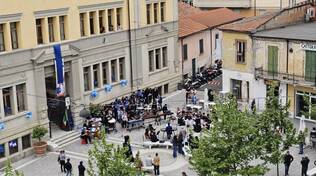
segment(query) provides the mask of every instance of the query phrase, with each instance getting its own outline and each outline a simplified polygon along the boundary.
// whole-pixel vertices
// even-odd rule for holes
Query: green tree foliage
[[[255,115],[246,111],[242,112],[237,109],[237,103],[234,98],[230,98],[221,103],[216,104],[213,112],[212,119],[217,119],[211,123],[213,123],[213,127],[209,130],[204,131],[200,140],[199,141],[199,147],[193,150],[190,162],[195,170],[202,176],[219,176],[242,175],[242,176],[263,175],[266,170],[265,166],[260,164],[251,164],[252,161],[260,156],[260,148],[261,150],[259,135],[256,126],[256,120]]]
[[[7,160],[4,170],[4,176],[23,176],[23,173],[16,170],[12,167],[11,162],[10,160]]]
[[[89,149],[88,174],[90,176],[116,176],[120,175],[129,176],[135,176],[137,172],[137,170],[134,165],[134,164],[130,162],[130,158],[126,158],[126,149],[121,147],[114,146],[113,144],[108,144],[106,141],[105,132],[100,135],[102,136],[100,141],[96,141],[93,147],[90,151]]]
[[[284,105],[281,104],[278,97],[274,95],[274,88],[272,87],[268,93],[266,100],[265,109],[258,117],[258,127],[262,148],[262,154],[261,159],[268,163],[273,164],[277,166],[277,175],[279,175],[279,163],[283,161],[283,153],[291,147],[292,145],[297,143],[296,132],[292,122],[289,119],[289,114],[288,110],[289,106],[289,101]]]

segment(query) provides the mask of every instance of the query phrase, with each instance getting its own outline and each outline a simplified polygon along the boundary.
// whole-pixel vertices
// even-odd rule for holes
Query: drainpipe
[[[289,40],[286,40],[286,74],[289,75],[288,70],[289,55]],[[286,84],[286,93],[287,95],[288,93],[288,84]],[[288,102],[288,96],[286,95],[286,102]],[[293,71],[294,73],[294,70]]]
[[[130,12],[130,0],[127,0],[128,17],[128,34],[129,46],[129,50],[130,66],[130,70],[131,84],[130,82],[131,88],[131,92],[133,92],[133,68],[132,53],[132,43],[131,39],[132,41],[131,36],[131,21],[130,17],[131,19]],[[136,36],[136,33],[135,34]]]
[[[184,53],[183,48],[183,40],[184,39],[180,38],[180,43],[181,47],[180,45],[181,51],[181,58],[182,70],[182,74],[181,72],[182,76],[182,83],[184,86],[184,80],[183,76],[184,72],[184,61],[183,57]]]
[[[213,62],[213,54],[212,45],[213,47],[212,42],[212,29],[210,29],[210,49],[211,63],[211,67],[213,65],[212,60]],[[218,35],[219,35],[219,34],[218,33]],[[215,40],[215,42],[216,42],[216,41]]]

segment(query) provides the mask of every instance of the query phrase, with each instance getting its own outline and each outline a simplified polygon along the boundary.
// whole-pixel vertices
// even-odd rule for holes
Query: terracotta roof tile
[[[280,12],[268,12],[264,14],[259,16],[245,18],[242,20],[238,21],[228,24],[220,26],[219,29],[223,30],[227,30],[241,32],[251,32],[251,31],[256,29],[271,19]]]
[[[179,2],[179,37],[184,37],[213,27],[235,21],[243,18],[239,14],[232,11],[226,8],[204,11],[185,3],[181,2]]]
[[[239,20],[243,18],[241,15],[229,9],[225,8],[221,8],[219,9],[211,10],[200,12],[202,13],[193,14],[191,17],[191,19],[195,21],[205,25],[209,27],[210,28],[225,24]]]
[[[204,25],[194,21],[193,20],[189,18],[184,16],[180,16],[179,21],[179,29],[178,33],[180,38],[183,37],[190,35],[194,33],[199,32],[203,30],[208,29],[208,27]]]

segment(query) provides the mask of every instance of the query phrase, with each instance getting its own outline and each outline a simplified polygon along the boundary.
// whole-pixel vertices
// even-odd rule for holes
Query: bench
[[[130,130],[136,128],[144,127],[144,120],[142,119],[138,119],[140,120],[131,120],[127,122],[127,129]]]
[[[316,176],[316,167],[312,169],[307,172],[307,175],[310,176]]]
[[[144,143],[143,141],[143,146],[148,147],[149,147],[150,150],[152,147],[153,146],[162,147],[166,147],[168,149],[172,147],[172,143],[168,141],[166,141],[162,143],[161,144],[158,140],[157,142],[145,141]]]

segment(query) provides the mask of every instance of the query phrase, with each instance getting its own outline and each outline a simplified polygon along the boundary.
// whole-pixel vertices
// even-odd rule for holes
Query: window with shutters
[[[271,76],[277,76],[278,74],[278,50],[279,50],[277,46],[268,46],[268,74]]]
[[[91,35],[95,34],[94,25],[95,20],[94,19],[95,12],[90,12],[89,15],[89,19],[90,29],[90,33]]]
[[[48,28],[49,38],[49,42],[54,42],[55,41],[54,34],[54,19],[53,18],[55,17],[49,17],[48,20]]]
[[[151,24],[151,4],[147,4],[146,7],[146,12],[147,20],[147,24]]]
[[[184,44],[183,47],[183,59],[184,61],[188,59],[188,48],[187,44]]]
[[[203,39],[200,39],[199,42],[199,53],[202,54],[204,53],[204,48]]]
[[[153,72],[154,70],[154,52],[152,49],[151,52],[150,50],[148,54],[149,62],[149,72]]]
[[[154,23],[158,23],[158,3],[154,3]]]
[[[165,22],[165,15],[166,3],[165,2],[161,2],[160,5],[160,12],[161,16],[160,14],[161,18],[161,22]]]
[[[81,36],[85,36],[85,25],[84,18],[85,14],[84,13],[80,13],[80,30]]]
[[[18,40],[17,24],[19,22],[12,22],[11,24],[10,22],[10,27],[11,41],[12,49],[17,49],[19,47]]]
[[[246,46],[246,42],[244,41],[237,40],[236,43],[236,62],[239,63],[244,64],[245,62],[245,58]]]
[[[0,24],[0,52],[5,51],[5,47],[4,32],[4,24]]]
[[[42,23],[43,19],[36,19],[36,25],[37,39],[37,43],[39,44],[43,44],[43,32]]]
[[[304,51],[306,52],[305,65],[305,80],[308,81],[315,82],[316,80],[316,52],[314,51]]]
[[[66,40],[65,24],[65,18],[67,17],[63,16],[59,16],[59,20],[60,32],[60,40]]]

